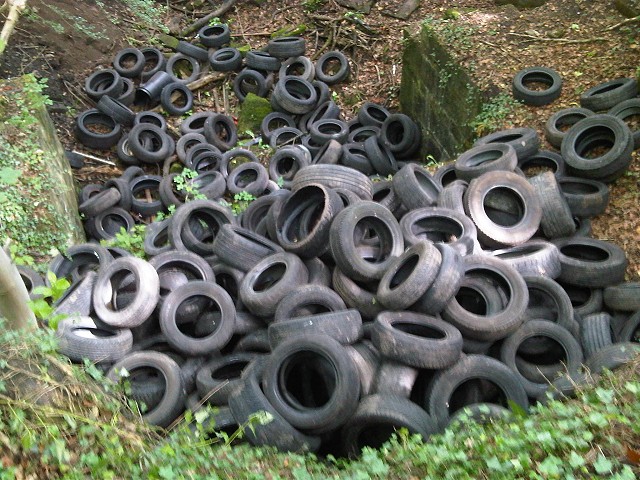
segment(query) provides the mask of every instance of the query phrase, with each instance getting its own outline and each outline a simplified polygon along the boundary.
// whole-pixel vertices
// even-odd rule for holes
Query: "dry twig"
[[[603,30],[601,31],[604,32],[609,32],[617,29],[623,26],[633,23],[640,22],[640,15],[638,15],[638,16],[626,19],[621,22],[618,23]]]
[[[514,32],[509,32],[508,35],[526,38],[530,41],[555,42],[559,43],[572,44],[580,44],[596,42],[602,41],[607,42],[611,40],[601,37],[595,37],[584,39],[576,40],[560,38],[541,37],[533,35],[516,33]]]
[[[216,17],[219,17],[227,12],[236,2],[236,0],[226,0],[219,8],[199,19],[179,33],[178,36],[185,37],[198,30],[202,27],[206,25],[210,20]]]

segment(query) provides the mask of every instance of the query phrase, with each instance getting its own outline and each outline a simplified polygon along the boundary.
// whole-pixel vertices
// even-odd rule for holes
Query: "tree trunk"
[[[0,247],[0,317],[6,318],[9,329],[37,328],[37,323],[34,315],[27,303],[30,299],[26,288],[16,267],[12,263],[9,257],[4,250]]]

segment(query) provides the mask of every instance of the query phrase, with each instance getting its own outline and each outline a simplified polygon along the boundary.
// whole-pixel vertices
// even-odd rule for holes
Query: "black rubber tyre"
[[[399,169],[395,156],[388,146],[382,143],[380,139],[372,136],[365,140],[363,144],[364,152],[375,172],[382,176],[394,175]]]
[[[136,48],[126,48],[117,52],[112,62],[114,69],[121,77],[130,78],[138,77],[142,72],[144,68],[146,60],[142,52]]]
[[[464,277],[465,271],[465,267],[461,255],[453,248],[445,244],[435,244],[441,255],[441,261],[436,278],[430,288],[417,301],[412,308],[429,315],[435,315],[440,313],[455,295]]]
[[[177,53],[170,57],[167,61],[165,68],[166,73],[171,77],[173,82],[179,82],[184,84],[188,84],[198,79],[200,75],[201,69],[199,62],[194,58],[181,53]],[[182,64],[188,64],[189,68],[185,70],[191,72],[185,77],[182,76],[185,69],[179,69],[176,67]]]
[[[248,271],[259,262],[263,259],[276,253],[283,251],[282,247],[266,238],[240,226],[229,224],[224,224],[219,230],[213,243],[213,250],[220,260],[227,264],[244,272]]]
[[[344,189],[352,191],[359,197],[364,200],[371,200],[373,195],[373,188],[371,180],[365,175],[360,172],[344,166],[338,165],[318,164],[304,167],[298,171],[294,178],[292,185],[292,191],[295,191],[309,184],[313,184],[318,183],[332,189]]]
[[[260,196],[266,189],[268,185],[269,179],[268,173],[265,167],[261,164],[257,162],[246,162],[237,166],[230,171],[226,179],[227,189],[230,194],[238,194],[241,192],[245,192],[256,197]],[[224,154],[222,163],[228,165]]]
[[[374,202],[367,202],[363,201],[347,207],[335,216],[330,228],[329,242],[332,255],[338,267],[351,278],[362,281],[369,281],[381,278],[396,258],[404,252],[404,243],[398,222],[386,208]],[[379,242],[373,249],[373,256],[366,250],[360,250],[360,246],[366,246],[366,237],[367,231],[372,231]]]
[[[638,92],[638,86],[636,78],[619,78],[599,84],[585,91],[580,97],[580,103],[581,107],[590,109],[595,112],[605,111],[624,101],[637,96]]]
[[[595,114],[593,111],[585,108],[577,108],[573,107],[560,110],[553,114],[547,121],[544,128],[546,140],[554,147],[560,149],[562,141],[568,130],[579,121]]]
[[[238,425],[251,425],[251,427],[243,427],[245,436],[255,446],[272,446],[283,452],[312,452],[318,450],[320,446],[320,438],[306,435],[292,427],[272,405],[265,395],[260,384],[263,368],[247,369],[241,385],[229,396],[229,406]],[[251,417],[260,412],[267,412],[272,418],[270,422],[262,423],[250,422]]]
[[[86,224],[91,224],[92,231],[95,232],[94,237],[97,241],[104,240],[109,240],[114,238],[124,230],[126,232],[130,232],[135,225],[135,221],[128,211],[119,207],[112,207],[99,213],[87,221]]]
[[[520,345],[528,339],[535,337],[540,337],[552,339],[559,344],[564,351],[565,355],[563,362],[558,364],[559,369],[565,369],[570,374],[578,373],[583,361],[583,354],[580,345],[570,332],[558,324],[541,320],[531,320],[523,325],[516,331],[504,340],[500,349],[500,358],[516,375],[529,397],[540,397],[549,387],[548,382],[540,381],[536,382],[526,378],[518,368],[516,360]]]
[[[380,281],[376,295],[380,302],[388,309],[398,311],[407,309],[417,301],[432,285],[437,276],[439,267],[441,263],[441,254],[430,241],[420,241],[409,248],[390,264]]]
[[[306,43],[304,39],[300,37],[279,37],[269,41],[267,47],[269,54],[277,58],[281,59],[300,56],[305,54]]]
[[[215,24],[213,25],[207,25],[201,28],[198,32],[198,38],[203,45],[210,48],[218,48],[230,43],[231,37],[229,26],[226,24]]]
[[[637,359],[640,354],[640,345],[626,341],[625,341],[607,346],[596,352],[587,360],[586,367],[594,374],[600,373],[606,369],[612,371],[627,363]]]
[[[513,172],[518,163],[518,161],[515,150],[510,144],[504,143],[489,143],[469,149],[458,157],[455,162],[455,174],[456,178],[469,182],[483,174],[490,171],[508,171]]]
[[[249,92],[263,98],[267,96],[269,90],[266,79],[262,73],[258,71],[246,68],[245,68],[236,76],[233,82],[233,89],[239,101],[243,103]]]
[[[412,210],[425,207],[433,206],[437,203],[441,188],[433,179],[429,172],[418,164],[408,163],[393,176],[393,187],[396,194],[400,199],[402,203],[408,210]]]
[[[438,430],[435,420],[426,412],[416,404],[405,398],[392,395],[380,394],[373,394],[362,399],[356,411],[342,429],[342,442],[345,454],[351,457],[358,457],[364,447],[379,448],[388,440],[394,432],[403,428],[408,430],[411,434],[418,434],[425,441]]]
[[[536,193],[542,209],[542,215],[540,223],[544,235],[548,238],[566,237],[575,234],[575,227],[572,212],[554,174],[550,172],[544,172],[529,179],[529,182],[533,187]]]
[[[212,282],[202,281],[191,281],[174,289],[164,300],[160,312],[160,328],[165,335],[169,344],[178,351],[190,355],[202,355],[211,354],[223,348],[230,340],[234,332],[235,316],[235,309],[232,299],[224,289]],[[209,315],[204,319],[204,313],[220,313],[212,327],[208,329],[209,335],[195,337],[182,332],[178,324],[176,314],[181,305],[186,301],[195,297],[199,298],[206,298],[209,304],[215,304],[215,306],[208,306],[200,311],[199,321],[210,321],[214,317]]]
[[[615,311],[634,312],[640,310],[640,283],[636,282],[627,282],[616,285],[609,286],[604,289],[604,304],[610,309]]]
[[[166,112],[175,116],[180,116],[191,110],[193,107],[193,94],[187,86],[178,82],[174,82],[164,87],[161,92],[160,99],[162,105]],[[173,100],[172,97],[174,93],[180,94],[178,100]]]
[[[120,359],[131,350],[133,342],[131,331],[127,329],[113,330],[98,326],[92,318],[87,316],[79,316],[77,317],[69,317],[60,321],[56,330],[56,336],[58,340],[58,351],[75,362],[82,362],[86,359],[96,363],[112,363]]]
[[[197,133],[204,134],[204,125],[207,119],[213,116],[217,113],[209,111],[199,112],[191,115],[181,122],[180,127],[180,132],[183,136],[189,133]]]
[[[94,310],[99,319],[109,326],[120,328],[124,327],[128,328],[138,326],[145,322],[151,315],[159,299],[159,277],[152,265],[136,257],[123,257],[113,261],[100,270],[94,286],[92,297]],[[118,287],[123,284],[121,276],[125,272],[129,274],[125,277],[135,285],[134,294],[125,308],[117,308],[116,303]]]
[[[310,126],[309,133],[313,141],[321,145],[323,145],[331,140],[335,140],[341,144],[345,144],[348,134],[348,128],[345,122],[341,120],[332,118],[322,118],[313,122]]]
[[[472,339],[485,341],[496,340],[508,336],[520,327],[524,320],[524,314],[529,301],[528,291],[524,279],[516,270],[505,262],[497,258],[485,256],[473,255],[464,258],[465,270],[465,275],[471,277],[486,277],[494,283],[496,289],[500,289],[506,293],[506,303],[503,308],[494,314],[479,314],[464,308],[455,296],[448,304],[442,313],[444,319],[456,326],[465,335]]]
[[[315,67],[315,78],[329,85],[339,83],[348,79],[350,71],[350,66],[347,57],[342,53],[338,51],[330,51],[325,53],[317,59]],[[338,67],[334,72],[328,68],[331,64],[338,62]]]
[[[167,158],[172,155],[175,145],[168,135],[159,127],[144,122],[133,127],[128,134],[129,147],[134,156],[143,163],[152,164],[156,164],[162,162]],[[145,140],[150,137],[150,143]]]
[[[438,207],[450,209],[462,214],[466,215],[464,208],[464,204],[463,200],[465,192],[468,187],[468,183],[461,180],[455,180],[444,187],[443,187],[438,196],[437,203]]]
[[[148,423],[165,428],[171,424],[184,408],[184,403],[186,399],[186,393],[178,364],[168,356],[159,352],[147,351],[141,351],[127,355],[112,366],[106,376],[110,380],[118,383],[121,371],[133,372],[138,369],[147,368],[157,370],[164,379],[165,386],[164,393],[159,403],[141,417]]]
[[[402,158],[409,158],[420,148],[421,142],[421,137],[419,128],[409,116],[402,114],[390,114],[384,121],[381,126],[380,141],[384,145],[396,156]]]
[[[513,79],[512,86],[513,97],[517,100],[521,101],[527,105],[538,106],[547,105],[560,97],[562,86],[562,79],[558,73],[554,70],[546,67],[529,67],[518,72]],[[528,84],[533,82],[544,84],[547,88],[543,90],[536,90],[528,88]]]
[[[144,250],[148,257],[153,257],[163,253],[172,249],[168,235],[170,219],[166,219],[160,222],[154,222],[150,224],[145,228],[144,245]]]
[[[273,351],[268,360],[263,376],[264,393],[277,411],[294,426],[313,433],[321,433],[330,431],[343,425],[353,414],[357,408],[360,395],[360,383],[357,368],[345,348],[335,340],[325,335],[308,335],[296,337],[281,343]]]
[[[588,217],[592,217],[603,214],[609,202],[609,188],[605,183],[595,180],[586,179],[577,177],[563,177],[558,179],[558,183],[561,190],[573,215],[581,218]]]
[[[526,127],[524,128],[514,128],[495,132],[480,138],[474,143],[474,147],[490,143],[506,143],[510,145],[515,149],[518,161],[522,161],[535,154],[538,150],[540,146],[540,139],[536,130],[531,128]]]
[[[368,284],[358,283],[352,280],[337,268],[334,268],[332,278],[333,288],[340,296],[348,307],[356,309],[360,312],[363,318],[367,320],[374,320],[377,315],[385,309],[374,295],[377,288],[377,284]]]
[[[434,317],[408,312],[382,312],[375,320],[372,333],[372,342],[384,356],[417,368],[438,369],[449,367],[458,361],[462,352],[462,336],[457,328],[450,324]]]
[[[583,237],[572,237],[553,240],[560,251],[561,273],[558,280],[580,286],[603,288],[612,284],[623,282],[626,267],[628,262],[624,251],[616,245],[605,241]]]
[[[57,278],[67,278],[73,283],[83,278],[88,272],[93,271],[102,270],[113,261],[113,258],[106,248],[96,243],[85,243],[70,246],[65,252],[63,256],[62,252],[52,259],[48,266],[48,270],[54,273]],[[49,277],[45,275],[45,284],[50,287]]]
[[[315,68],[311,59],[305,56],[298,56],[296,57],[291,57],[283,61],[279,70],[278,75],[281,78],[288,76],[294,76],[299,77],[309,82],[313,81],[315,77]]]
[[[631,99],[620,102],[610,109],[607,113],[623,120],[628,125],[631,130],[632,127],[631,122],[626,122],[626,120],[634,117],[640,115],[640,98],[631,98]],[[640,147],[640,128],[636,125],[632,131],[632,135],[634,146],[634,150],[638,150]]]
[[[302,168],[310,164],[310,161],[305,151],[298,146],[291,146],[289,147],[283,147],[277,150],[269,160],[269,165],[268,170],[270,179],[277,182],[281,179],[284,187],[290,186],[295,174]]]
[[[331,189],[319,184],[310,184],[298,189],[283,202],[275,223],[277,241],[285,250],[296,254],[304,258],[312,258],[320,255],[326,251],[329,244],[330,232],[330,226],[336,216],[342,209],[343,205],[337,193]]]
[[[300,77],[292,76],[281,77],[275,85],[271,97],[273,104],[274,100],[280,108],[274,108],[274,110],[279,110],[284,109],[286,112],[294,114],[304,114],[311,111],[316,107],[318,99],[317,94],[312,84],[308,81]]]
[[[185,41],[179,40],[175,48],[176,51],[183,54],[196,59],[202,62],[207,61],[208,57],[208,52],[207,50],[197,46]]]
[[[612,333],[611,318],[609,314],[605,312],[600,312],[589,315],[583,318],[581,322],[580,335],[581,344],[586,358],[588,359],[596,352],[613,343]]]
[[[101,191],[98,193],[90,197],[79,205],[78,210],[79,212],[87,217],[92,217],[104,211],[117,205],[121,199],[121,195],[117,188],[112,187]]]
[[[121,137],[122,129],[120,125],[113,118],[97,109],[90,109],[81,113],[77,118],[74,130],[76,138],[86,147],[103,150],[107,150],[116,145]],[[97,126],[108,129],[107,133],[99,133],[91,128]]]
[[[170,232],[170,241],[177,250],[190,250],[202,256],[209,256],[214,253],[213,244],[216,234],[223,225],[228,223],[235,224],[235,218],[229,209],[212,200],[193,200],[178,207],[172,218]]]
[[[97,102],[101,97],[106,95],[117,99],[122,93],[123,89],[123,80],[119,73],[113,69],[101,69],[91,74],[85,81],[85,91],[90,98]]]
[[[526,179],[512,172],[495,171],[486,173],[471,182],[464,195],[464,202],[465,210],[476,226],[479,240],[484,244],[490,247],[497,247],[518,245],[527,241],[535,234],[539,227],[542,216],[542,208],[533,188]]]
[[[456,250],[462,255],[472,254],[477,237],[477,232],[474,224],[469,218],[461,213],[449,209],[433,207],[427,207],[409,211],[401,218],[400,223],[406,246],[413,245],[422,240],[427,240],[437,243],[445,243]]]
[[[530,177],[529,173],[530,169],[535,172],[542,168],[546,169],[555,175],[558,180],[565,176],[565,165],[564,160],[560,154],[556,152],[548,150],[539,150],[536,154],[518,163],[518,166],[525,175],[525,176]]]
[[[269,53],[258,50],[249,50],[245,56],[245,62],[248,68],[271,72],[275,72],[279,71],[281,64],[281,60],[269,54]]]
[[[161,51],[153,47],[147,47],[139,49],[144,56],[145,62],[140,77],[142,82],[146,82],[150,78],[156,73],[164,70],[166,63],[166,59]]]
[[[238,49],[229,47],[221,48],[213,52],[209,57],[209,62],[213,71],[226,72],[239,70],[242,64],[242,55]]]
[[[261,356],[254,353],[244,352],[238,352],[214,358],[203,365],[198,371],[196,377],[197,392],[202,400],[210,405],[223,406],[228,404],[229,397],[234,390],[239,387],[242,381],[241,374],[251,362],[258,360]]]
[[[167,123],[164,117],[159,113],[152,111],[141,111],[136,114],[134,121],[134,125],[145,124],[150,124],[155,126],[159,128],[165,133],[167,129]]]
[[[300,316],[277,321],[269,325],[268,330],[269,342],[273,351],[283,342],[291,339],[308,335],[320,335],[329,337],[344,345],[352,344],[362,339],[363,335],[362,320],[360,313],[354,308]]]
[[[322,313],[334,312],[348,309],[341,297],[327,286],[319,284],[311,284],[298,286],[286,295],[278,304],[274,317],[274,322],[280,322],[304,316]],[[309,265],[308,261],[305,265]]]
[[[130,183],[132,197],[132,211],[139,214],[143,217],[150,217],[163,210],[164,206],[159,196],[159,188],[162,177],[154,175],[142,175],[133,179]],[[150,196],[151,201],[148,200]]]
[[[444,429],[449,422],[450,416],[455,412],[454,407],[463,408],[467,403],[462,398],[455,402],[453,396],[457,389],[466,382],[477,380],[485,380],[494,384],[501,392],[507,402],[512,402],[526,410],[529,404],[526,392],[515,373],[500,361],[489,357],[478,355],[467,355],[461,357],[457,363],[450,367],[436,372],[426,392],[424,403],[430,413],[436,421],[440,429]],[[468,403],[478,403],[477,400]],[[479,401],[486,401],[484,398]]]
[[[220,151],[225,152],[233,148],[238,141],[237,129],[232,118],[223,114],[215,114],[215,115],[208,117],[204,123],[203,129],[203,133],[207,140],[213,145],[217,147]]]
[[[21,278],[26,288],[28,293],[31,300],[35,300],[42,297],[42,296],[32,291],[37,288],[45,285],[44,281],[41,275],[30,267],[23,265],[18,265],[17,268]]]
[[[277,253],[262,260],[247,272],[241,283],[239,294],[240,298],[249,311],[260,317],[270,318],[274,315],[277,305],[291,289],[308,281],[308,272],[302,261],[297,256],[290,253]]]
[[[491,252],[492,255],[503,260],[514,268],[523,276],[544,276],[553,279],[559,277],[561,270],[558,248],[554,244],[541,240],[531,240],[520,245]]]
[[[118,123],[129,128],[133,125],[135,117],[133,111],[116,99],[108,96],[102,96],[97,104],[97,109],[114,119]]]
[[[265,116],[261,123],[260,131],[264,141],[269,142],[273,131],[282,127],[287,127],[296,128],[296,122],[290,115],[280,112],[271,112]]]
[[[565,161],[568,173],[580,177],[598,180],[608,183],[614,180],[624,173],[630,164],[633,147],[633,141],[629,127],[620,118],[605,114],[597,114],[584,119],[575,124],[567,133],[563,139],[561,147],[561,153]],[[601,147],[606,147],[607,151],[603,154],[593,153],[598,151]]]
[[[371,125],[380,128],[390,113],[387,109],[375,103],[369,102],[365,102],[359,109],[357,117],[360,123],[364,126]]]

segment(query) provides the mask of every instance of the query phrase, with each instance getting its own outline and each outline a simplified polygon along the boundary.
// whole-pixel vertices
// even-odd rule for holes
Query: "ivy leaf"
[[[9,167],[4,167],[0,169],[0,184],[8,185],[12,185],[16,184],[23,171]]]
[[[599,454],[597,459],[593,465],[596,471],[599,475],[603,475],[611,472],[613,465],[611,461],[607,459],[603,454]]]
[[[571,451],[569,458],[569,463],[572,468],[575,469],[585,465],[585,461],[583,457],[574,451]]]
[[[210,414],[208,410],[204,409],[201,409],[196,412],[195,411],[194,417],[197,423],[201,424],[208,418]]]

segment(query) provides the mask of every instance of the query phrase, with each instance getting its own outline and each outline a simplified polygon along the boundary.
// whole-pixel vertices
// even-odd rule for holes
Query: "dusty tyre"
[[[60,321],[55,334],[59,339],[59,352],[65,355],[75,362],[82,362],[86,359],[96,363],[112,363],[120,359],[131,350],[133,342],[131,331],[126,329],[111,330],[98,326],[91,317],[81,316],[77,317],[69,317]]]
[[[562,87],[562,79],[558,73],[552,69],[544,67],[529,67],[518,72],[513,79],[512,86],[513,97],[517,100],[521,101],[527,105],[538,106],[546,105],[553,102],[560,96]],[[544,84],[546,88],[542,90],[535,90],[528,87],[528,85],[535,82]]]
[[[565,282],[580,286],[604,288],[609,285],[623,282],[627,263],[627,259],[624,251],[616,245],[606,241],[581,237],[571,237],[553,240],[560,252],[561,273],[558,279]]]
[[[263,383],[265,395],[280,414],[295,427],[311,432],[318,433],[327,432],[339,427],[351,417],[357,408],[360,391],[359,375],[355,365],[344,347],[331,338],[324,335],[306,335],[282,342],[272,353],[268,360],[263,376]]]
[[[384,356],[417,368],[436,369],[446,368],[457,362],[462,352],[462,336],[457,328],[450,324],[434,317],[408,312],[384,312],[377,316],[373,326],[372,337],[373,343]]]

